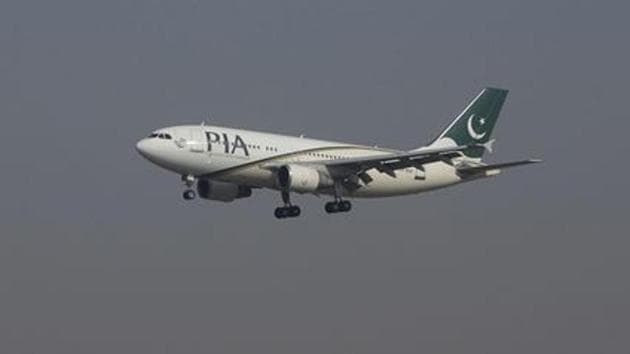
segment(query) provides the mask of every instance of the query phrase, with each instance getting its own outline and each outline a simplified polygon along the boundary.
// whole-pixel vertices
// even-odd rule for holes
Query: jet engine
[[[333,186],[333,181],[327,173],[318,170],[310,167],[298,165],[287,165],[280,168],[277,173],[277,178],[278,186],[284,190],[287,190],[300,193],[305,193],[314,192],[321,188],[329,187]]]
[[[230,183],[215,181],[210,181],[206,179],[200,179],[197,183],[197,191],[199,196],[205,199],[224,202],[231,202],[236,199],[245,198],[252,196],[252,191],[250,187]]]

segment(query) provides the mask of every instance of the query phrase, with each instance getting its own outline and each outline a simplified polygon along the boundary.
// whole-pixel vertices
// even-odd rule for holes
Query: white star
[[[481,118],[480,120],[480,124],[483,125],[485,124],[486,120],[486,118]]]

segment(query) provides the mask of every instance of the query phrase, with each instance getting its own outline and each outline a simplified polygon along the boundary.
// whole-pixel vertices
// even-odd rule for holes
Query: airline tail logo
[[[467,124],[467,129],[468,133],[472,138],[476,140],[480,140],[484,138],[487,134],[487,132],[485,131],[481,133],[477,133],[479,132],[474,128],[475,122],[476,120],[476,125],[481,127],[477,129],[482,129],[486,122],[486,118],[484,117],[480,117],[479,119],[475,120],[476,115],[472,114],[468,119]]]
[[[485,88],[481,92],[451,123],[431,144],[444,144],[447,142],[453,145],[479,145],[489,143],[500,112],[508,94],[508,90],[493,88]],[[481,158],[485,150],[476,148],[472,148],[464,153],[465,155],[472,158]]]

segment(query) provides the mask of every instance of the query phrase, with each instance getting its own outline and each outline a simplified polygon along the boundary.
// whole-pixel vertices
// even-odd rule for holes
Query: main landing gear
[[[287,206],[283,207],[280,207],[276,208],[274,214],[276,218],[280,219],[297,217],[301,215],[301,210],[299,206]]]
[[[192,200],[196,198],[196,193],[192,188],[194,185],[196,181],[196,177],[195,177],[191,175],[183,175],[181,179],[183,181],[187,188],[183,193],[182,195],[184,200],[188,200],[186,201]]]
[[[352,209],[352,205],[350,201],[342,200],[343,188],[340,182],[336,182],[334,186],[335,201],[332,201],[325,204],[325,211],[330,214],[344,212],[348,212]]]
[[[343,188],[340,181],[335,184],[334,192],[335,200],[325,204],[325,210],[328,214],[345,212],[349,212],[352,208],[351,202],[343,199],[342,200]],[[282,199],[285,206],[276,208],[274,214],[276,218],[281,219],[298,217],[301,213],[300,207],[293,205],[290,200],[290,195],[288,191],[282,191]]]
[[[326,203],[325,206],[325,211],[330,214],[335,213],[344,212],[348,212],[352,209],[352,205],[350,201],[344,200],[337,200],[339,201],[334,201]]]
[[[286,191],[282,191],[282,198],[285,205],[284,207],[280,207],[276,208],[274,214],[276,218],[280,219],[297,217],[301,215],[301,210],[299,206],[292,205],[290,201],[290,194]]]

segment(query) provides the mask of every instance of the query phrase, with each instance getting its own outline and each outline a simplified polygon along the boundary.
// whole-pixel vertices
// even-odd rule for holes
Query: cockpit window
[[[172,136],[170,134],[166,133],[151,133],[148,138],[155,138],[168,140],[172,140]]]

